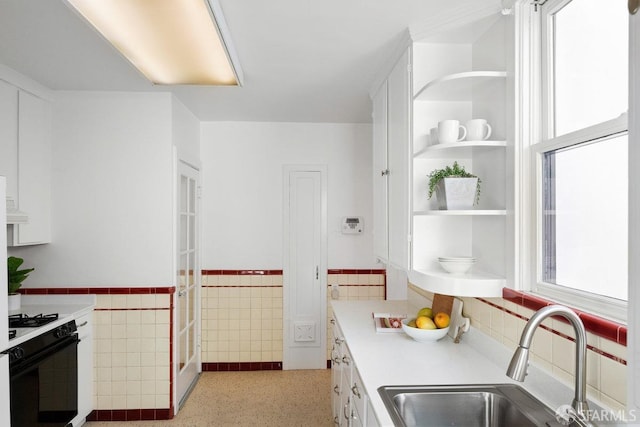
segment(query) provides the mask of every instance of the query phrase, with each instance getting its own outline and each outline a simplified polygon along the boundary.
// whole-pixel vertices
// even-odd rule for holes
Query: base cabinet
[[[93,311],[77,317],[76,322],[79,340],[78,349],[78,414],[72,421],[73,426],[77,427],[84,424],[88,415],[92,412],[93,408],[93,325]]]
[[[369,400],[354,362],[339,326],[334,318],[331,322],[333,328],[332,363],[332,409],[334,425],[344,427],[378,427],[377,419],[368,405]]]

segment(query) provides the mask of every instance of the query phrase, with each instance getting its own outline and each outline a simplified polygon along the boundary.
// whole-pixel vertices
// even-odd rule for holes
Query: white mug
[[[464,126],[460,125],[458,120],[443,120],[438,123],[438,138],[440,143],[451,143],[460,141],[464,140],[467,134],[467,130]],[[462,131],[462,135],[460,137],[460,131]]]
[[[468,121],[465,125],[467,129],[467,140],[471,141],[475,141],[486,140],[491,136],[492,131],[491,127],[486,120],[482,119],[475,119]]]
[[[429,140],[431,145],[434,145],[439,143],[438,134],[438,128],[436,127],[430,129],[430,133],[429,136],[430,136]]]

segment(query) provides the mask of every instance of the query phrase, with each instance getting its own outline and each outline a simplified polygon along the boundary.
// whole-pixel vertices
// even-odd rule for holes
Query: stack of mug
[[[448,119],[439,122],[437,127],[431,128],[428,138],[429,140],[429,145],[459,142],[464,140],[471,141],[487,140],[491,135],[492,129],[486,119],[473,119],[466,122],[463,126],[458,120]]]

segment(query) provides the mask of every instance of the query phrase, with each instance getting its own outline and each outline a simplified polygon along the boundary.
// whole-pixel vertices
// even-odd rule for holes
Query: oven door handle
[[[39,364],[54,354],[70,346],[75,345],[77,346],[79,340],[77,334],[73,334],[57,342],[53,345],[45,349],[31,357],[15,363],[9,367],[10,375],[11,380],[17,379],[30,370],[30,368]]]

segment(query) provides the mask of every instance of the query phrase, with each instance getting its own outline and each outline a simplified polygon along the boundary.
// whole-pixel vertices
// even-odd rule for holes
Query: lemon
[[[437,327],[433,320],[430,318],[425,316],[421,316],[416,319],[416,324],[419,329],[436,329]]]

